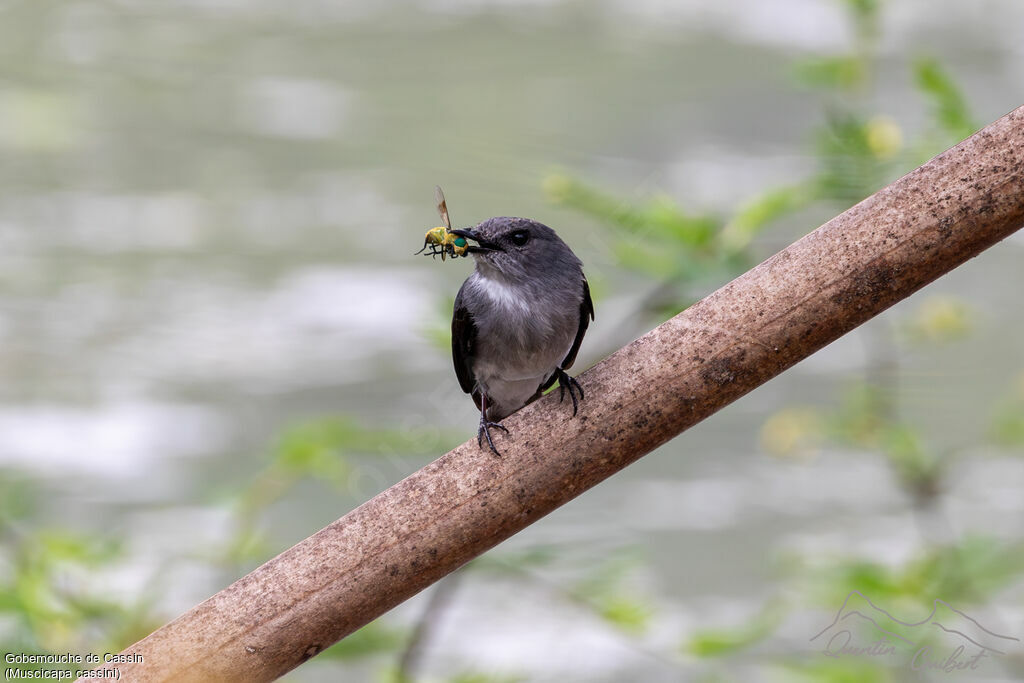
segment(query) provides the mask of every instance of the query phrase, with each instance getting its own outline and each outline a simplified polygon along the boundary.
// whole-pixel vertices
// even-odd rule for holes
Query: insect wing
[[[440,187],[441,186],[435,186],[435,197],[437,201],[437,206],[438,212],[448,232],[451,230],[451,224],[447,208],[444,194]]]

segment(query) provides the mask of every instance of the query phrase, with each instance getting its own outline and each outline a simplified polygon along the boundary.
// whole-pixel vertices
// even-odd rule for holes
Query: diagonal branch
[[[865,200],[598,364],[579,378],[588,395],[576,420],[550,395],[505,420],[512,436],[501,438],[501,459],[468,441],[270,561],[125,651],[143,655],[144,663],[114,665],[131,681],[265,681],[278,677],[508,537],[1021,227],[1024,222],[1024,110],[1023,106]]]

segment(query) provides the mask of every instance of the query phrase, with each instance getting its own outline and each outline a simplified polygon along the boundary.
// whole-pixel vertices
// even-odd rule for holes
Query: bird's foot
[[[488,421],[482,414],[478,430],[478,447],[482,448],[482,439],[485,437],[490,448],[498,457],[502,456],[495,446],[489,431],[490,427],[494,427],[503,430],[507,435],[510,431],[499,422],[494,422]]]
[[[578,402],[584,398],[584,393],[582,388],[576,379],[567,374],[563,369],[557,367],[556,374],[559,382],[560,402],[564,401],[563,400],[567,388],[573,405],[573,417],[577,416]],[[577,391],[579,394],[579,400],[576,396]]]

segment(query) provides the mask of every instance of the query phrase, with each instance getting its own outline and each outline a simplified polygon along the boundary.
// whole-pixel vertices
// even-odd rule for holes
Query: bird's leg
[[[478,431],[478,447],[482,448],[482,437],[486,437],[487,443],[494,454],[500,457],[500,453],[495,446],[489,431],[489,427],[495,427],[501,429],[507,434],[509,433],[508,429],[499,422],[494,422],[488,421],[486,417],[487,405],[487,395],[481,392],[481,416]]]
[[[555,372],[559,382],[560,402],[563,400],[567,388],[573,405],[573,416],[576,416],[578,408],[578,400],[574,392],[579,392],[579,400],[583,400],[584,396],[583,389],[576,379],[572,377],[561,368],[556,368]]]

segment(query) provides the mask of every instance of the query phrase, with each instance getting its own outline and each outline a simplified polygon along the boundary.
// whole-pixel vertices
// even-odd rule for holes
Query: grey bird
[[[453,363],[461,388],[472,396],[480,412],[478,446],[484,437],[493,452],[500,456],[489,431],[493,427],[509,432],[499,421],[538,398],[558,380],[561,400],[568,389],[575,417],[583,391],[578,382],[565,371],[572,366],[594,312],[588,284],[582,270],[582,263],[552,228],[526,218],[493,217],[470,229],[451,231],[472,242],[466,251],[475,259],[475,270],[462,285],[455,301],[452,328]]]

